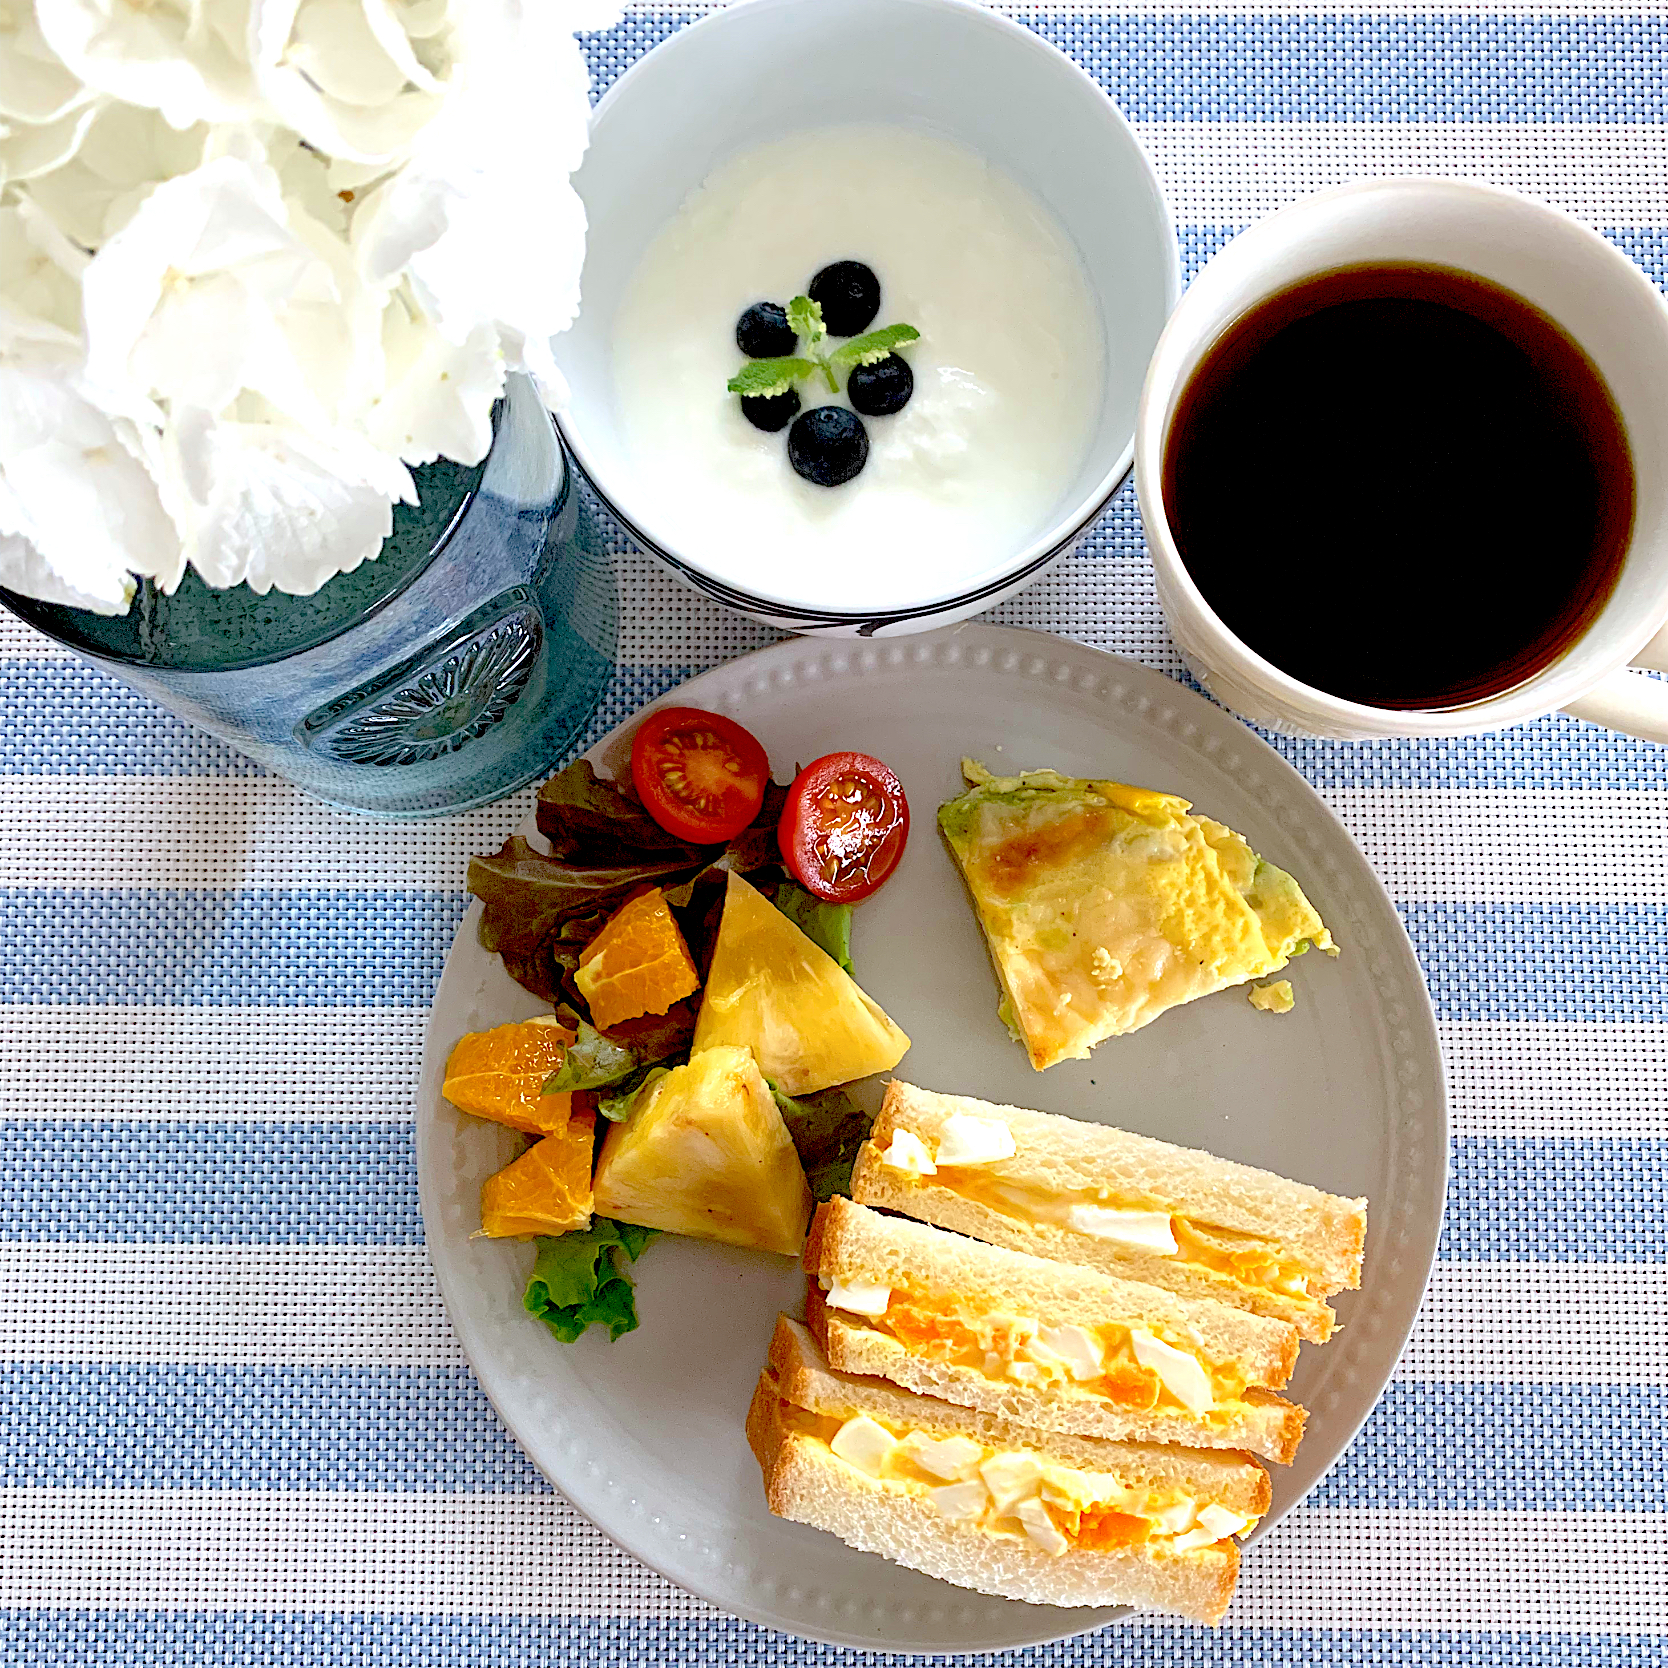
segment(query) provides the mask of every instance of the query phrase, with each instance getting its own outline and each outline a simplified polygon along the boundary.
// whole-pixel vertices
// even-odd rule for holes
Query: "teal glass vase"
[[[618,605],[613,567],[543,405],[526,379],[513,375],[495,417],[495,439],[485,462],[468,468],[445,459],[414,471],[420,503],[395,506],[393,529],[377,559],[332,579],[311,596],[208,587],[191,571],[171,596],[145,582],[126,616],[107,617],[0,592],[0,603],[164,706],[326,802],[386,818],[434,817],[492,801],[550,771],[581,732],[609,681],[617,643]]]

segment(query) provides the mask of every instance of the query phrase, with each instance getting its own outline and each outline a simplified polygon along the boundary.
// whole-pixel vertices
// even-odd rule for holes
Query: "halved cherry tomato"
[[[802,768],[790,789],[778,830],[779,847],[790,871],[811,893],[829,902],[854,902],[870,896],[891,875],[902,855],[908,837],[909,811],[900,781],[885,764],[863,753],[843,752],[825,756]]]
[[[695,844],[714,844],[732,839],[752,822],[761,808],[771,775],[765,749],[751,733],[730,718],[693,708],[673,707],[656,710],[643,720],[634,736],[631,755],[632,775],[639,796],[654,820],[669,832]]]

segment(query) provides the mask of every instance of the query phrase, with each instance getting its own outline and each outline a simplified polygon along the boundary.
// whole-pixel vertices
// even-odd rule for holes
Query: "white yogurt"
[[[894,606],[897,598],[954,594],[992,575],[1049,525],[1081,467],[1100,411],[1105,350],[1081,260],[1052,215],[1022,188],[969,151],[909,129],[855,125],[809,132],[738,156],[711,173],[648,248],[618,308],[612,342],[616,396],[625,440],[657,534],[673,549],[742,589],[812,607],[853,610]],[[750,303],[801,295],[819,267],[844,257],[867,262],[882,282],[881,309],[872,326],[915,324],[923,339],[903,350],[916,378],[911,402],[896,416],[865,418],[871,452],[860,476],[833,489],[802,481],[787,462],[786,431],[766,435],[750,426],[724,385],[744,361],[733,339],[737,318]],[[846,401],[818,377],[798,385],[804,407]]]

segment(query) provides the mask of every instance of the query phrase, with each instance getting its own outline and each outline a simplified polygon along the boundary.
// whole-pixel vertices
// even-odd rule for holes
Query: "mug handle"
[[[1568,704],[1564,710],[1573,716],[1652,742],[1668,744],[1668,682],[1641,675],[1647,670],[1668,673],[1668,627],[1663,628],[1636,656],[1630,667],[1611,674],[1580,699]]]

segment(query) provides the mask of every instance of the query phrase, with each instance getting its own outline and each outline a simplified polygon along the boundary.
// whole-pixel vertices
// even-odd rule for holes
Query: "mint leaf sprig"
[[[820,350],[827,333],[820,304],[803,295],[794,297],[786,306],[787,321],[804,345],[805,354],[751,360],[727,382],[728,392],[744,396],[771,397],[785,392],[796,383],[821,371],[830,391],[838,393],[840,384],[836,373],[878,361],[902,346],[920,339],[920,331],[907,323],[894,324],[854,337],[828,354]]]
[[[899,323],[887,326],[850,339],[829,356],[829,362],[836,368],[851,368],[876,362],[890,355],[897,348],[920,339],[920,332],[912,325]]]

